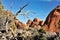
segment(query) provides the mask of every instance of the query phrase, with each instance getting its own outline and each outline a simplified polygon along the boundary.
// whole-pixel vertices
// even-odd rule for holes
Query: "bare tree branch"
[[[26,15],[31,11],[26,11],[22,14],[19,15],[25,16]]]
[[[26,4],[22,7],[20,9],[16,14],[16,16],[20,13],[21,13],[22,10],[27,6],[28,6],[28,3]]]

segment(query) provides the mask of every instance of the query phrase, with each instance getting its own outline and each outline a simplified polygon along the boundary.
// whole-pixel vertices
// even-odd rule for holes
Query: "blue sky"
[[[60,5],[60,0],[2,0],[2,2],[6,10],[12,10],[13,13],[13,14],[17,14],[16,13],[19,9],[19,8],[23,6],[27,3],[29,3],[29,5],[23,9],[21,13],[24,13],[26,11],[33,11],[31,12],[25,16],[18,15],[17,17],[21,22],[26,23],[28,19],[31,19],[32,20],[37,17],[38,18],[42,19],[40,20],[45,20],[48,15],[52,9],[53,10],[56,6]],[[12,9],[10,7],[12,4]],[[30,18],[25,17],[28,16]],[[25,19],[24,20],[24,18],[25,18]]]

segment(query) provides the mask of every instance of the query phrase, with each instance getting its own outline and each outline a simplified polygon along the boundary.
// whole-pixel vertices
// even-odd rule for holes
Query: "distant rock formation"
[[[17,28],[18,29],[22,28],[25,29],[29,29],[27,28],[31,27],[39,29],[43,26],[44,22],[45,21],[40,21],[40,19],[38,18],[34,18],[33,22],[32,20],[28,20],[26,24],[24,24],[17,19],[15,19],[15,24]]]
[[[32,20],[28,20],[26,24],[29,26],[30,26],[33,21]]]
[[[42,21],[38,18],[34,18],[32,22],[32,20],[28,20],[26,24],[30,27],[34,27],[35,28],[40,29],[44,23],[44,21]]]
[[[34,28],[38,26],[40,21],[40,19],[38,18],[34,18],[33,22],[31,23],[31,27],[35,27]]]
[[[17,19],[15,19],[15,24],[17,28],[18,29],[22,29],[20,28],[24,29],[28,29],[29,26],[24,24]]]
[[[44,23],[44,27],[43,27],[46,31],[57,32],[59,29],[59,25],[58,24],[60,21],[60,6],[57,6],[56,8],[51,11],[47,17],[45,22]]]

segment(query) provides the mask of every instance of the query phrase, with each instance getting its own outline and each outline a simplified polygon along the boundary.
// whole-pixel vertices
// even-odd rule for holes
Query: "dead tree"
[[[21,13],[22,10],[27,6],[28,6],[28,3],[26,4],[20,8],[20,10],[16,13],[16,17],[19,13]]]

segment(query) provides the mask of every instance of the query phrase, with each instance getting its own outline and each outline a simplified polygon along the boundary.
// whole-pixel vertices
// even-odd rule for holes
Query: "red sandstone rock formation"
[[[16,19],[15,22],[16,26],[18,29],[23,28],[24,29],[28,29],[29,26],[26,25]]]
[[[28,22],[26,23],[29,27],[33,27],[38,29],[41,28],[41,27],[44,23],[44,21],[40,21],[40,19],[38,18],[34,18],[33,22],[32,20],[28,20]]]
[[[42,25],[43,27],[44,21],[40,21],[39,24],[42,28]]]
[[[31,22],[30,20],[30,27],[33,27],[39,30],[41,28],[40,23],[41,25],[40,20],[39,18],[33,18],[35,19]]]
[[[39,26],[40,19],[36,18],[35,18],[31,24],[31,27],[35,27],[33,28],[37,27],[38,24]]]
[[[23,28],[24,29],[28,29],[29,27],[33,27],[39,29],[40,29],[43,24],[43,21],[39,21],[41,20],[39,18],[35,18],[32,22],[32,20],[28,20],[26,24],[26,25],[19,21],[17,20],[19,19],[15,19],[15,24],[18,29]]]
[[[59,28],[59,25],[58,24],[60,20],[60,6],[56,6],[58,7],[56,8],[49,13],[51,14],[48,15],[44,24],[44,27],[43,28],[48,31],[55,32],[57,32]]]
[[[33,20],[28,20],[26,24],[29,26],[31,25],[32,21]]]

